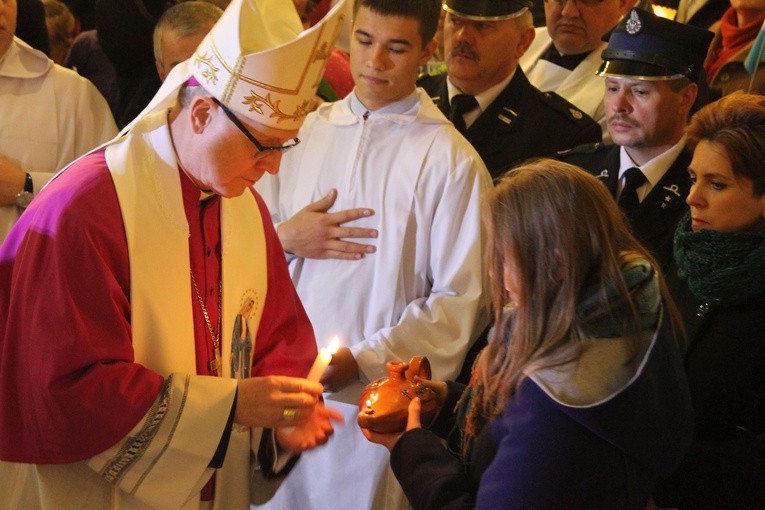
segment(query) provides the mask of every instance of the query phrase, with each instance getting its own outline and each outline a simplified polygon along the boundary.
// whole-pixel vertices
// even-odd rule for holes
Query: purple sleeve
[[[39,194],[22,216],[0,249],[0,414],[0,459],[32,463],[68,463],[88,458],[115,444],[145,415],[161,388],[163,378],[134,362],[130,328],[129,267],[124,228],[114,187],[102,151],[85,157],[55,179]]]

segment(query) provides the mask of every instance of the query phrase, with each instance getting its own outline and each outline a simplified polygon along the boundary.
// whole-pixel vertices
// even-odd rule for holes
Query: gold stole
[[[145,117],[128,134],[106,148],[106,160],[114,181],[125,227],[130,264],[131,310],[132,339],[136,361],[165,377],[174,372],[196,374],[196,357],[194,340],[188,241],[189,233],[184,211],[179,173],[169,134],[165,110]],[[254,197],[248,190],[239,197],[221,200],[222,281],[222,319],[221,348],[224,377],[230,377],[232,335],[237,314],[248,302],[252,302],[248,323],[254,345],[267,291],[267,270],[265,237],[259,207]]]

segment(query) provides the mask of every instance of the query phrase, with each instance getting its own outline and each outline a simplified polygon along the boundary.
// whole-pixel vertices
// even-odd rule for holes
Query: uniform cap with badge
[[[519,16],[531,8],[532,4],[532,0],[446,0],[443,6],[444,10],[449,13],[462,18],[475,21],[497,21],[514,18]]]
[[[686,77],[696,83],[704,76],[703,64],[713,33],[707,30],[666,19],[637,8],[632,8],[609,34],[602,38],[609,43],[601,55],[603,61],[597,73],[600,76],[632,78],[649,81],[665,81]]]

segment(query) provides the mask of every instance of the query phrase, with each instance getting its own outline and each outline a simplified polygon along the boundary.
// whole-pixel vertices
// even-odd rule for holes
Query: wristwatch
[[[33,181],[31,175],[27,172],[23,190],[16,195],[16,204],[18,208],[25,209],[29,205],[33,198]]]

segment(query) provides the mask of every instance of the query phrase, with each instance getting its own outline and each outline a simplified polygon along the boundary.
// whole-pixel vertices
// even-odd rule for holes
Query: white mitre
[[[345,18],[344,0],[336,4],[319,23],[304,31],[292,1],[284,0],[232,0],[222,16],[200,44],[192,57],[174,67],[160,89],[147,107],[123,132],[127,131],[140,118],[150,113],[169,108],[175,103],[180,87],[191,79],[199,83],[213,96],[239,116],[276,128],[290,130],[299,128],[308,112],[309,105],[322,78],[325,67]]]

